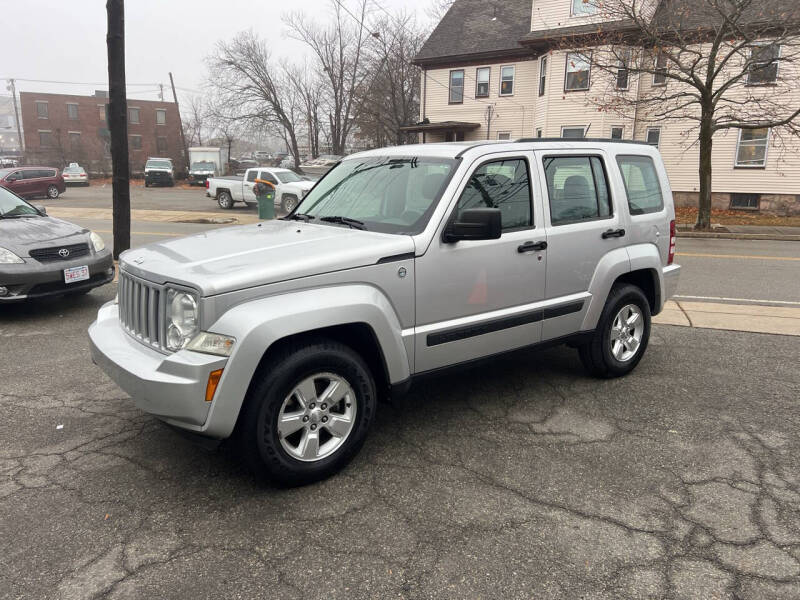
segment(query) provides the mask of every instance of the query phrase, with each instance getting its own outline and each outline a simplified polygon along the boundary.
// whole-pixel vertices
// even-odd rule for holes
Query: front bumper
[[[153,171],[145,173],[145,182],[149,184],[170,184],[174,183],[174,178],[170,173],[161,171]]]
[[[92,360],[133,399],[138,408],[159,418],[174,426],[198,433],[202,432],[212,404],[204,400],[209,374],[213,371],[224,368],[229,359],[185,350],[169,355],[163,354],[140,343],[123,330],[118,317],[118,305],[112,302],[101,307],[97,319],[89,328],[89,334]]]
[[[105,250],[94,254],[69,260],[52,261],[41,263],[31,258],[23,258],[27,262],[20,264],[0,265],[0,286],[7,288],[8,293],[0,298],[0,304],[71,293],[91,289],[111,282],[114,277],[114,267],[110,250]],[[64,283],[64,269],[84,265],[88,266],[90,279],[68,284]]]

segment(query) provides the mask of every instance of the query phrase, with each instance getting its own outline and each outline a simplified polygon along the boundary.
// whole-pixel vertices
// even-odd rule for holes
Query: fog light
[[[0,286],[0,296],[4,296],[8,295],[8,290],[6,287],[2,286]]]
[[[212,371],[209,375],[206,391],[205,398],[205,402],[211,402],[213,398],[223,372],[223,369],[217,369],[219,370]]]

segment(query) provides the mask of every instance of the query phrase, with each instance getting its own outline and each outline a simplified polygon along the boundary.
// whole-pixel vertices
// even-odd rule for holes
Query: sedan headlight
[[[9,250],[4,248],[0,247],[0,264],[6,264],[23,263],[24,261],[18,256]]]
[[[99,252],[105,249],[105,244],[103,239],[96,233],[92,231],[90,234],[90,239],[94,248],[95,252]]]
[[[201,332],[185,347],[189,350],[192,350],[197,352],[221,356],[230,356],[232,352],[235,342],[235,338],[219,334],[207,332]]]
[[[169,289],[167,293],[166,336],[166,348],[171,351],[176,351],[185,347],[198,333],[198,307],[196,298],[193,294],[181,290]]]

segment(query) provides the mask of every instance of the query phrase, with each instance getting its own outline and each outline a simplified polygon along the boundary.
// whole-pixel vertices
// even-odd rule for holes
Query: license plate
[[[64,279],[66,284],[87,280],[90,278],[88,266],[77,266],[65,269],[64,270]]]

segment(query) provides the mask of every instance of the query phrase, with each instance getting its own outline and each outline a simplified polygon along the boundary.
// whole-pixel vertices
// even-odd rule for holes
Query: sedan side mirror
[[[443,239],[444,243],[453,243],[463,240],[483,240],[500,239],[502,232],[502,225],[501,210],[497,208],[475,208],[462,210],[456,220],[450,222],[444,232]]]
[[[41,216],[47,216],[47,212],[45,207],[41,205],[33,205],[35,209],[39,212]]]

